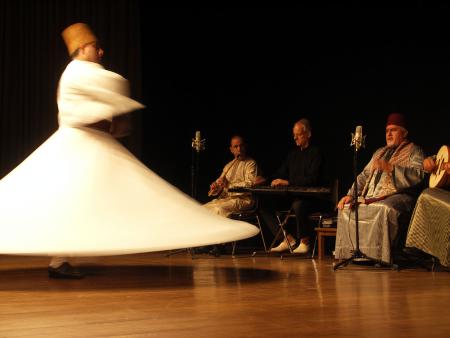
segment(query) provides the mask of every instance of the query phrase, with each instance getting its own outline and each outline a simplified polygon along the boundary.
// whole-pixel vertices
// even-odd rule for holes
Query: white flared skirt
[[[165,181],[145,166],[109,134],[87,128],[60,127],[54,134],[17,167],[0,181],[0,253],[63,256],[96,256],[126,254],[192,247],[217,243],[223,243],[247,238],[257,234],[259,229],[248,223],[231,220],[214,214],[187,195]]]

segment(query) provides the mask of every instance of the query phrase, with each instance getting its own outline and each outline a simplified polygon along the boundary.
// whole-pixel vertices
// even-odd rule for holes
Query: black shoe
[[[407,255],[410,258],[419,259],[423,259],[430,258],[432,257],[428,254],[414,247],[406,247],[404,248],[403,249],[403,253]]]
[[[215,256],[215,257],[219,257],[221,254],[221,249],[219,245],[214,245],[214,246],[209,252],[209,254]]]
[[[60,266],[58,268],[48,267],[48,274],[49,278],[62,279],[81,279],[85,277],[85,274],[80,271],[69,264],[69,263],[65,262]]]

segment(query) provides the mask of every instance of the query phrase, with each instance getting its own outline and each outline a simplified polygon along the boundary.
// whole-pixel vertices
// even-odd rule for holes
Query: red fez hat
[[[390,113],[387,119],[386,126],[391,125],[395,125],[400,126],[406,129],[406,120],[404,115],[400,113]]]

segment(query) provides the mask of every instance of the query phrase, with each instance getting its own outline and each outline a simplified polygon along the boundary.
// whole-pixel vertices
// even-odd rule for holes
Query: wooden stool
[[[318,241],[318,257],[319,259],[323,259],[325,255],[325,244],[324,246],[325,237],[336,237],[336,232],[337,228],[333,227],[327,228],[317,227],[315,229]]]

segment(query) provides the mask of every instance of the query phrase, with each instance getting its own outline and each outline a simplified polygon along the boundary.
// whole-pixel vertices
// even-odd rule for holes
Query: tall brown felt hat
[[[92,31],[88,25],[83,23],[75,23],[66,28],[62,33],[62,36],[68,50],[69,55],[72,55],[77,49],[86,45],[93,42],[97,42],[97,38]]]

